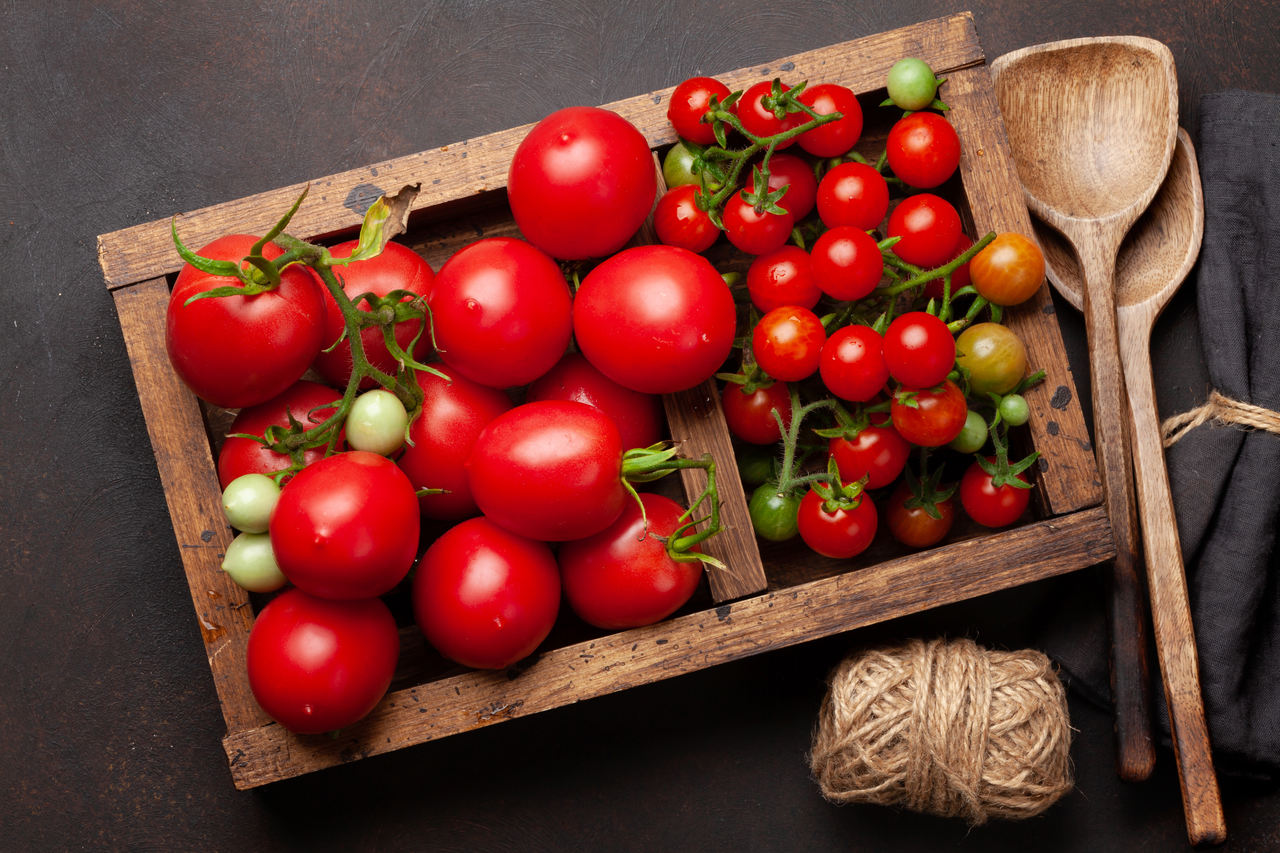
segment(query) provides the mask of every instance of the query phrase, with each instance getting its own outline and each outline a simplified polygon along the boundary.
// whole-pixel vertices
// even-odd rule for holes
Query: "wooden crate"
[[[1033,415],[1026,433],[1044,458],[1036,474],[1034,510],[1024,524],[997,533],[962,524],[940,548],[908,554],[881,536],[871,550],[854,561],[826,560],[797,545],[757,548],[734,467],[726,456],[729,440],[712,384],[665,400],[673,436],[718,452],[729,528],[719,546],[734,573],[715,577],[678,616],[654,626],[615,633],[590,632],[566,614],[536,659],[516,673],[475,672],[451,666],[430,651],[411,622],[402,628],[402,662],[391,691],[370,717],[335,736],[294,736],[261,712],[248,688],[244,659],[255,603],[219,569],[232,534],[222,515],[213,457],[228,413],[206,408],[180,383],[167,361],[162,334],[169,290],[179,264],[165,219],[100,236],[98,256],[114,298],[197,617],[227,728],[224,744],[236,787],[248,788],[545,710],[1096,564],[1115,553],[1089,441],[1047,289],[1007,318],[1026,343],[1032,364],[1048,371],[1048,382],[1027,394]],[[949,188],[972,234],[1001,229],[1032,233],[971,15],[964,13],[719,75],[734,90],[765,78],[840,82],[860,94],[868,120],[864,146],[880,146],[892,112],[876,108],[889,67],[902,56],[920,56],[948,80],[943,91],[964,148],[959,177]],[[504,192],[507,164],[527,125],[312,181],[311,194],[291,225],[291,233],[312,240],[350,235],[370,202],[407,184],[421,184],[406,240],[437,268],[452,251],[483,234],[514,233]],[[180,220],[185,241],[196,247],[227,231],[263,232],[302,189],[293,185],[189,213]],[[607,104],[639,128],[655,150],[675,140],[664,114],[670,88]]]

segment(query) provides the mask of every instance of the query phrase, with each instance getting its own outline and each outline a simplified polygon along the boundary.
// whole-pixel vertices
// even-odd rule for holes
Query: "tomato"
[[[413,580],[412,603],[416,622],[429,643],[444,656],[464,666],[482,669],[504,669],[530,656],[550,632],[558,615],[561,590],[559,570],[548,545],[517,535],[482,517],[463,521],[441,535],[426,551]]]
[[[573,303],[573,327],[579,350],[593,365],[612,380],[632,390],[653,394],[672,393],[690,388],[710,378],[732,352],[737,314],[732,296],[722,277],[706,258],[681,248],[665,246],[641,246],[627,249],[599,264],[584,278]]]
[[[391,590],[406,576],[416,557],[420,528],[416,493],[407,476],[390,459],[365,451],[348,451],[322,459],[301,470],[284,488],[270,520],[269,533],[279,567],[294,585],[312,595],[334,599],[374,598]]]
[[[757,137],[767,137],[795,128],[809,120],[804,113],[787,113],[784,118],[778,118],[771,107],[765,107],[764,100],[771,97],[773,81],[763,80],[747,88],[737,103],[737,115],[744,129]],[[777,145],[775,150],[780,150],[794,143],[796,139],[791,139]],[[781,92],[786,92],[791,88],[785,84],[779,84]]]
[[[951,274],[951,294],[970,284],[970,261],[958,266]],[[936,278],[927,282],[924,291],[925,298],[942,299],[944,292],[944,283],[942,278]],[[971,247],[974,242],[972,238],[962,232],[953,251],[944,263],[948,263],[957,258]]]
[[[822,322],[811,310],[795,306],[783,306],[766,313],[754,327],[751,342],[752,353],[759,367],[772,378],[789,382],[803,379],[813,374],[818,368],[826,335]]]
[[[460,249],[442,266],[429,297],[435,339],[439,355],[457,374],[492,387],[503,388],[526,384],[546,372],[566,351],[572,332],[572,296],[558,264],[535,246],[512,237],[483,238]]]
[[[479,513],[468,484],[465,463],[477,438],[490,421],[512,408],[513,404],[505,393],[457,375],[448,380],[420,370],[415,377],[424,397],[420,415],[410,427],[410,442],[396,462],[406,474],[415,489],[428,488],[444,489],[445,493],[424,495],[418,498],[421,516],[435,519],[454,521]],[[452,375],[446,367],[442,372]]]
[[[371,713],[391,684],[401,645],[396,624],[386,605],[377,598],[340,602],[317,598],[297,589],[289,589],[270,601],[256,617],[247,644],[246,659],[250,689],[264,711],[288,730],[301,734],[319,734],[347,727]]]
[[[822,295],[813,278],[811,257],[806,251],[795,245],[785,245],[769,253],[757,256],[748,269],[746,277],[748,292],[753,305],[761,311],[766,312],[785,306],[795,306],[811,309],[816,306]]]
[[[271,478],[259,473],[250,473],[234,479],[222,492],[221,501],[224,514],[233,528],[248,533],[264,533],[268,530],[271,513],[279,499],[280,488]]]
[[[796,223],[805,218],[814,208],[818,184],[817,180],[808,162],[800,157],[791,154],[775,152],[769,161],[770,174],[767,183],[769,191],[775,191],[785,186],[788,190],[778,202],[779,206],[791,213]],[[756,186],[752,178],[752,187]]]
[[[841,114],[841,118],[803,133],[798,140],[800,147],[809,153],[819,157],[838,157],[850,151],[860,138],[863,122],[862,112],[855,94],[848,87],[831,83],[821,83],[806,88],[798,97],[799,101],[808,106],[821,116],[837,112]],[[805,121],[811,120],[806,114]]]
[[[953,382],[945,381],[942,385],[931,389],[915,389],[905,388],[896,393],[891,406],[891,416],[893,425],[900,435],[909,442],[918,446],[935,447],[947,444],[956,438],[964,428],[967,417],[968,409],[963,393]]]
[[[754,530],[763,539],[778,542],[786,541],[795,537],[799,531],[797,517],[801,498],[795,494],[780,491],[776,482],[767,482],[754,489],[748,503],[749,513]]]
[[[476,503],[490,520],[520,535],[544,541],[561,541],[589,536],[613,523],[629,498],[621,477],[623,449],[620,434],[610,418],[598,409],[582,402],[550,400],[522,404],[493,420],[478,437],[466,463],[468,481]]]
[[[956,339],[956,364],[968,371],[970,388],[973,393],[984,396],[988,393],[1005,394],[1017,386],[1024,376],[1027,368],[1027,354],[1024,346],[1017,334],[1003,325],[986,321],[966,328]]]
[[[938,515],[935,519],[923,505],[906,506],[913,494],[905,480],[890,495],[885,511],[886,524],[893,537],[901,543],[913,548],[926,548],[938,543],[949,533],[954,521],[954,500],[948,498],[936,502],[935,507]]]
[[[892,250],[904,261],[925,268],[937,267],[949,260],[962,232],[959,214],[949,202],[933,194],[922,193],[906,198],[895,207],[888,220],[887,237],[902,237]]]
[[[351,449],[368,451],[386,456],[392,455],[404,445],[406,430],[409,423],[409,416],[403,404],[395,394],[382,388],[377,388],[365,392],[356,397],[349,411],[345,424],[348,445]]]
[[[283,270],[279,286],[252,296],[207,297],[185,304],[194,296],[217,287],[241,285],[235,277],[211,275],[185,264],[176,278],[167,309],[165,335],[166,350],[177,375],[193,393],[212,404],[231,409],[257,405],[279,395],[302,376],[324,345],[325,308],[320,281],[310,269],[295,264]],[[240,262],[259,238],[240,234],[224,236],[201,248],[196,254],[215,260]],[[263,247],[262,255],[270,261],[284,252],[270,242]]]
[[[309,380],[300,380],[272,400],[240,410],[227,431],[228,435],[219,451],[217,464],[220,486],[225,489],[236,478],[249,473],[271,474],[289,467],[292,462],[287,455],[275,453],[252,439],[236,437],[236,434],[263,436],[269,426],[289,427],[291,416],[305,428],[319,425],[333,413],[342,397],[342,392]],[[304,451],[303,464],[310,464],[325,456],[325,446]]]
[[[865,427],[853,438],[832,438],[828,447],[830,456],[834,457],[841,480],[852,483],[867,477],[866,489],[882,488],[890,484],[900,476],[909,458],[911,446],[891,425],[870,425]]]
[[[722,210],[722,220],[726,237],[738,249],[748,254],[759,255],[773,251],[784,245],[790,237],[795,218],[790,211],[780,214],[767,211],[759,211],[749,202],[745,200],[743,192],[736,192],[727,199]],[[785,205],[778,205],[785,210]]]
[[[663,176],[665,184],[669,188],[684,185],[700,185],[700,176],[693,171],[695,155],[683,142],[677,141],[668,150],[663,159]]]
[[[1018,520],[1026,509],[1030,499],[1030,489],[1006,484],[995,487],[992,476],[982,468],[976,459],[965,471],[959,487],[959,497],[964,511],[976,522],[987,527],[1004,527]],[[1025,475],[1019,474],[1018,479],[1027,483]],[[986,457],[989,463],[994,462],[994,457]]]
[[[665,540],[681,526],[684,509],[674,501],[659,494],[645,493],[640,495],[644,510],[632,501],[611,526],[593,536],[563,544],[558,553],[563,589],[571,608],[581,619],[598,628],[620,630],[652,624],[668,617],[692,598],[702,576],[702,564],[696,559],[675,561],[668,552]]]
[[[970,273],[973,285],[979,294],[994,304],[1008,306],[1019,304],[1027,300],[1039,290],[1045,279],[1045,261],[1041,249],[1028,238],[1016,232],[1000,233],[970,261]]]
[[[658,239],[664,244],[676,246],[695,252],[703,252],[715,243],[721,231],[706,212],[698,208],[696,198],[700,190],[696,185],[682,185],[670,189],[661,196],[654,211],[653,223]]]
[[[835,226],[821,235],[811,249],[814,278],[819,288],[831,298],[841,301],[861,299],[873,291],[883,275],[883,257],[875,239],[859,228],[848,226]]]
[[[847,162],[836,166],[826,173],[818,184],[816,204],[822,222],[829,227],[850,226],[865,231],[878,227],[888,213],[889,195],[888,185],[882,175],[869,165],[855,162]]]
[[[425,297],[429,294],[434,277],[432,268],[420,255],[402,244],[389,241],[378,256],[333,269],[347,296],[353,300],[366,292],[382,298],[395,290],[402,290]],[[314,368],[329,383],[344,388],[350,378],[352,361],[350,341],[340,338],[344,330],[343,318],[337,303],[327,289],[323,289],[327,312],[324,333],[324,349],[315,359]],[[372,365],[385,373],[394,375],[399,368],[398,361],[387,351],[381,327],[364,328],[361,338],[365,355]],[[421,321],[397,323],[394,332],[395,343],[417,360],[422,361],[430,351],[430,335],[422,331]],[[358,241],[349,241],[332,247],[329,253],[336,258],[349,258]],[[365,299],[355,303],[358,309],[368,310],[372,307]],[[375,383],[372,378],[365,378],[362,387],[372,387]]]
[[[890,375],[904,386],[921,388],[934,386],[943,381],[956,363],[956,345],[947,324],[937,317],[925,312],[916,311],[900,315],[889,325],[884,338],[884,356]]]
[[[970,409],[967,414],[965,424],[959,434],[947,445],[960,453],[972,454],[981,450],[986,444],[989,434],[989,425],[985,419],[980,413]]]
[[[856,556],[866,550],[874,539],[878,523],[878,515],[871,499],[863,492],[851,506],[829,510],[824,505],[824,499],[817,491],[809,490],[800,502],[797,522],[800,536],[811,549],[824,556],[837,559],[846,559]]]
[[[1001,399],[998,407],[998,411],[1002,419],[1010,426],[1022,426],[1030,419],[1029,405],[1024,397],[1019,394],[1008,394]]]
[[[715,142],[714,130],[711,124],[702,120],[710,105],[713,96],[721,104],[731,93],[727,86],[714,78],[698,76],[684,80],[673,90],[667,110],[667,117],[680,137],[701,145],[710,145]]]
[[[653,395],[636,392],[622,386],[605,376],[579,353],[569,353],[549,372],[528,387],[524,401],[531,402],[543,400],[573,400],[591,405],[607,414],[618,428],[624,449],[648,447],[660,441],[663,433],[663,418],[661,400]]]
[[[887,93],[896,106],[906,111],[916,111],[928,108],[934,100],[939,82],[931,69],[924,61],[917,58],[905,58],[895,63],[887,75]]]
[[[288,580],[279,569],[272,551],[269,534],[245,532],[237,535],[227,547],[221,567],[236,584],[248,591],[262,593],[272,592],[286,585]]]
[[[883,389],[890,375],[884,354],[884,338],[868,325],[850,325],[838,330],[828,338],[822,350],[819,368],[823,383],[832,394],[844,400],[856,402],[867,402]]]
[[[517,225],[526,240],[557,259],[570,260],[604,257],[621,249],[639,229],[651,211],[657,189],[656,172],[647,140],[634,126],[617,114],[605,109],[578,106],[561,109],[541,120],[520,143],[513,155],[508,175],[508,200]]]
[[[772,411],[776,409],[782,420],[783,428],[789,427],[791,418],[791,404],[788,385],[784,382],[775,382],[759,388],[748,394],[742,386],[734,383],[726,383],[721,393],[721,403],[727,425],[731,433],[746,442],[758,445],[768,445],[781,441],[782,433]]]
[[[915,112],[898,120],[891,129],[886,144],[887,161],[894,174],[910,187],[926,189],[939,186],[954,174],[960,162],[961,150],[960,140],[953,126],[943,116],[930,112]]]

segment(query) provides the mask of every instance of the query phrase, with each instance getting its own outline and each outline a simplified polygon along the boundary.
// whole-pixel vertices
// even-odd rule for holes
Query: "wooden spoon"
[[[1197,260],[1203,232],[1203,198],[1194,148],[1185,131],[1179,130],[1177,148],[1167,176],[1153,202],[1131,230],[1119,250],[1116,273],[1120,352],[1128,395],[1138,494],[1158,654],[1170,710],[1177,704],[1183,712],[1170,715],[1173,745],[1180,767],[1189,768],[1180,775],[1184,798],[1198,798],[1187,806],[1188,830],[1192,841],[1220,842],[1226,835],[1206,727],[1181,552],[1162,444],[1152,376],[1149,343],[1154,322]],[[1062,295],[1079,308],[1083,301],[1079,267],[1070,247],[1051,229],[1037,224],[1037,235],[1045,252],[1049,277]],[[1177,638],[1176,646],[1161,639],[1166,632]],[[1200,823],[1191,825],[1192,814]]]
[[[1177,83],[1171,54],[1163,44],[1141,37],[1068,40],[1025,48],[997,58],[990,70],[1029,208],[1064,234],[1082,260],[1084,285],[1081,289],[1090,357],[1095,449],[1117,550],[1110,577],[1110,616],[1119,776],[1132,782],[1148,778],[1154,767],[1143,594],[1139,572],[1141,549],[1128,447],[1125,393],[1119,358],[1113,277],[1117,252],[1124,235],[1152,200],[1169,166],[1177,130]]]

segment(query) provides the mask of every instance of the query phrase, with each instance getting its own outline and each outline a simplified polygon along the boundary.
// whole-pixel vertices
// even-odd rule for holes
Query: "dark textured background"
[[[855,642],[943,630],[1015,647],[1075,576],[852,635],[837,637],[245,793],[233,791],[219,739],[224,732],[113,307],[95,260],[96,234],[527,122],[563,105],[599,103],[971,7],[988,56],[1058,38],[1121,33],[1149,35],[1170,45],[1180,72],[1182,121],[1194,134],[1198,96],[1231,86],[1280,92],[1280,11],[1270,2],[835,2],[625,2],[222,2],[197,15],[178,3],[113,1],[104,3],[7,3],[0,16],[0,327],[5,365],[0,388],[0,848],[17,850],[506,849],[787,850],[1171,850],[1186,843],[1170,753],[1148,784],[1122,785],[1113,772],[1110,715],[1072,699],[1078,790],[1036,821],[979,828],[872,807],[833,807],[819,797],[804,760],[826,673]],[[1162,318],[1155,340],[1157,381],[1165,414],[1200,400],[1206,388],[1189,286]],[[1224,784],[1231,850],[1280,850],[1280,792],[1266,784],[1228,780]],[[1079,385],[1087,386],[1079,319],[1061,311]]]

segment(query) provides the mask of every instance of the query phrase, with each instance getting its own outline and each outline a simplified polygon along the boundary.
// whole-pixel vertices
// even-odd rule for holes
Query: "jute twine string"
[[[867,651],[850,657],[834,671],[820,711],[810,756],[811,769],[824,796],[832,801],[902,806],[911,810],[946,817],[962,816],[974,827],[992,818],[1023,819],[1041,813],[1074,787],[1069,757],[1070,729],[1065,692],[1047,657],[1038,651],[1001,652],[983,649],[970,640],[914,640],[899,646]]]
[[[1169,447],[1186,435],[1189,431],[1211,420],[1220,425],[1234,425],[1252,429],[1260,429],[1280,435],[1280,413],[1260,406],[1233,399],[1213,390],[1204,404],[1192,410],[1166,419],[1161,425],[1164,446]]]

